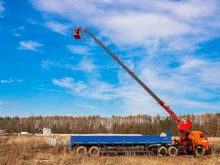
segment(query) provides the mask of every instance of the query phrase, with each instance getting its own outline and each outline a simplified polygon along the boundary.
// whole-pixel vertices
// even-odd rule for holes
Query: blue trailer
[[[93,157],[97,156],[101,154],[123,154],[128,153],[126,154],[143,153],[148,153],[148,152],[156,154],[167,155],[168,148],[172,146],[172,137],[170,136],[153,136],[135,135],[137,136],[131,135],[116,135],[112,134],[114,135],[91,135],[93,136],[83,135],[71,136],[70,147],[70,149],[74,151],[77,155],[84,156],[88,154]]]

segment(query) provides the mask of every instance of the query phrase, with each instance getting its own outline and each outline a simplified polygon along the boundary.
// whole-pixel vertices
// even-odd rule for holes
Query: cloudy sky
[[[0,0],[0,34],[1,38],[0,51],[0,116],[60,115],[98,115],[105,116],[138,114],[167,115],[164,109],[158,105],[154,99],[147,93],[97,44],[87,35],[82,33],[85,40],[75,40],[72,36],[73,29],[77,26],[87,28],[96,36],[133,71],[150,88],[177,114],[213,112],[220,112],[220,6],[220,2],[216,0],[203,1],[199,0],[159,0],[155,1],[149,0],[104,0],[100,1],[90,0],[30,0],[14,1]]]

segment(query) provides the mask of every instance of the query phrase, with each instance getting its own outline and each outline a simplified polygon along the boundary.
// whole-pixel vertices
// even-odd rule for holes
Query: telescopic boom
[[[186,131],[190,128],[192,123],[190,119],[179,119],[177,115],[171,110],[169,106],[168,106],[161,100],[160,100],[158,96],[138,78],[125,64],[120,60],[118,56],[114,55],[106,46],[91,33],[88,29],[82,28],[77,27],[74,31],[74,33],[73,35],[75,39],[81,39],[80,32],[82,30],[86,33],[90,35],[107,53],[121,66],[144,88],[145,92],[146,90],[157,102],[157,103],[161,105],[169,114],[178,124],[178,130],[186,132],[184,131]]]

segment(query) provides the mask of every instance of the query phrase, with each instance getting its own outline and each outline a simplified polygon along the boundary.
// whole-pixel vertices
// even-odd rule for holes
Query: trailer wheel
[[[178,154],[178,149],[176,147],[172,146],[168,148],[168,155],[171,156],[177,156]]]
[[[158,155],[161,156],[166,156],[168,152],[166,147],[163,146],[159,148],[157,152]]]
[[[100,156],[100,149],[96,146],[94,146],[90,148],[89,151],[89,155],[92,157],[96,157]]]
[[[196,149],[195,154],[196,152],[196,156],[203,156],[205,154],[205,150],[202,146],[198,146]]]
[[[86,147],[82,146],[79,146],[76,150],[76,154],[81,157],[83,157],[87,155],[87,151]]]

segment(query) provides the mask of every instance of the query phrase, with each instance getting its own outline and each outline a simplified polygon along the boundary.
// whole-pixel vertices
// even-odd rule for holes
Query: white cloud
[[[10,103],[2,101],[1,99],[0,101],[0,105],[9,105]]]
[[[213,95],[214,96],[216,92],[220,87],[218,84],[220,78],[218,72],[220,69],[220,63],[218,62],[205,61],[200,59],[189,57],[184,57],[179,61],[178,66],[172,68],[166,65],[167,61],[162,62],[156,59],[150,60],[155,63],[149,63],[147,67],[143,64],[147,61],[142,61],[142,66],[137,70],[141,70],[141,77],[144,82],[148,82],[146,83],[159,91],[166,92],[171,94],[183,97],[187,97],[190,99],[194,99],[198,99],[203,96],[204,96],[208,99],[207,95]],[[161,65],[157,65],[158,61]]]
[[[11,77],[10,79],[4,80],[0,80],[0,83],[4,84],[8,83],[12,83],[16,82],[20,83],[24,81],[20,79],[13,80]]]
[[[19,49],[26,50],[39,51],[39,49],[38,48],[43,46],[43,44],[37,43],[39,42],[28,40],[30,41],[21,41],[20,44]]]
[[[147,114],[145,113],[152,114],[158,114],[168,115],[159,105],[157,105],[155,100],[135,83],[132,83],[128,85],[114,86],[109,84],[105,82],[95,80],[87,83],[82,81],[76,81],[69,77],[61,79],[52,79],[53,83],[58,86],[67,89],[67,92],[72,94],[75,96],[79,96],[92,99],[93,100],[112,102],[111,107],[114,108],[116,102],[117,104],[117,110],[122,113],[131,114]],[[213,104],[211,105],[208,103],[180,98],[175,98],[171,96],[161,95],[160,98],[169,104],[170,103],[172,107],[176,108],[175,112],[179,114],[180,112],[184,113],[184,111],[180,111],[177,107],[180,106],[185,108],[186,107],[191,110],[197,108],[203,109],[216,110],[219,108],[219,104]],[[101,109],[98,106],[97,109]]]
[[[66,77],[60,80],[53,79],[52,82],[56,85],[61,86],[67,88],[72,88],[74,86],[73,83],[74,80],[73,79],[69,77]]]
[[[83,82],[85,81],[80,81],[76,82],[73,78],[69,77],[66,77],[62,79],[53,79],[52,82],[56,85],[71,90],[71,93],[81,96],[88,97],[96,99],[108,100],[113,98],[118,97],[114,94],[113,93],[112,86],[104,82],[96,81],[91,81],[87,83]],[[93,90],[95,91],[92,91]]]
[[[41,66],[44,69],[49,69],[51,67],[57,67],[64,68],[68,69],[81,71],[85,72],[90,73],[96,69],[98,67],[93,63],[95,62],[91,59],[87,58],[83,58],[79,63],[75,65],[66,63],[53,61],[49,60],[43,60]]]
[[[18,37],[22,36],[20,34],[16,33],[14,33],[14,36]]]
[[[49,69],[51,67],[55,67],[53,66],[60,67],[61,67],[61,64],[60,63],[49,60],[43,60],[41,64],[41,67],[44,69]]]
[[[210,16],[215,13],[215,12],[217,9],[218,2],[213,0],[209,1],[191,0],[193,1],[182,1],[178,3],[176,2],[166,2],[165,6],[163,6],[163,3],[158,4],[160,7],[166,10],[170,11],[174,14],[177,15],[182,18],[190,19],[194,19],[202,17],[206,17]],[[200,6],[197,8],[195,8],[195,6]]]
[[[79,69],[77,70],[80,70],[82,70],[86,72],[90,72],[94,71],[97,67],[97,66],[93,64],[93,60],[87,58],[83,58],[79,64],[77,68]],[[77,69],[75,69],[76,71]]]
[[[193,58],[191,58],[187,57],[183,59],[183,63],[179,68],[179,72],[182,73],[187,73],[188,77],[190,78],[194,77],[195,79],[199,80],[199,85],[200,84],[202,84],[206,86],[206,88],[211,88],[213,87],[220,88],[219,84],[220,82],[220,71],[219,73],[220,67],[220,62],[214,61],[210,61]],[[196,82],[198,83],[197,81],[194,82]]]
[[[11,79],[5,80],[0,80],[0,83],[4,84],[5,83],[13,83],[14,82],[13,79],[9,78]]]
[[[89,51],[87,47],[83,46],[77,46],[71,45],[67,45],[68,50],[74,54],[84,55],[88,55],[89,53]]]
[[[57,92],[61,93],[62,91],[61,90],[51,89],[44,88],[38,87],[34,88],[39,90],[52,92]]]
[[[49,21],[45,23],[46,27],[47,27],[53,31],[59,33],[63,35],[67,35],[68,32],[71,26],[67,24],[62,24],[58,22],[54,21]]]
[[[0,1],[0,18],[3,17],[2,14],[5,10],[5,8],[3,6],[3,2]]]
[[[160,0],[156,1],[148,0],[124,0],[120,1],[114,0],[107,0],[99,2],[93,0],[89,1],[83,0],[76,3],[69,0],[65,0],[61,1],[57,0],[41,0],[37,1],[31,1],[35,8],[50,16],[60,16],[71,22],[75,25],[79,25],[83,27],[92,27],[92,32],[108,46],[116,46],[116,54],[123,49],[126,53],[120,57],[123,58],[127,57],[129,65],[142,80],[162,99],[168,103],[177,107],[182,106],[182,113],[185,113],[184,104],[190,105],[188,112],[198,111],[203,108],[214,110],[220,105],[215,101],[220,99],[219,96],[220,65],[218,61],[211,60],[212,56],[206,59],[207,55],[198,54],[194,51],[201,48],[203,44],[220,36],[219,31],[220,19],[219,15],[220,7],[220,2],[216,0],[204,1],[195,0],[181,1]],[[136,113],[140,112],[145,113],[147,109],[153,113],[162,112],[161,108],[155,104],[151,97],[147,94],[122,70],[114,69],[118,74],[117,82],[113,85],[105,83],[92,77],[88,77],[88,80],[82,81],[77,81],[70,78],[54,79],[53,83],[70,91],[76,95],[93,99],[122,101],[122,106],[130,112]],[[77,68],[92,68],[87,70],[91,72],[97,69],[101,70],[103,66],[98,66],[92,67],[93,61],[89,62],[86,57],[84,62],[78,63],[76,66],[68,64],[56,63],[56,64],[48,62],[48,65],[68,68],[75,70],[80,70]],[[67,48],[74,54],[87,54],[89,50],[80,46],[71,46]],[[136,53],[141,46],[141,53]],[[101,75],[106,79],[107,75]],[[104,84],[105,88],[100,88]],[[79,86],[78,91],[75,89]],[[99,74],[99,70],[95,73]]]
[[[31,1],[35,8],[47,14],[56,14],[67,19],[77,25],[86,26],[88,25],[97,28],[100,32],[99,36],[105,36],[118,46],[122,45],[127,46],[137,47],[141,46],[156,51],[162,47],[166,50],[171,50],[170,48],[174,50],[199,48],[196,45],[206,40],[212,39],[219,31],[213,24],[213,22],[219,22],[220,18],[215,17],[219,10],[219,3],[217,0],[203,1],[194,0],[184,1],[180,1],[158,0],[160,1],[142,0],[133,1],[131,0],[121,1],[111,0],[99,2],[95,1],[87,1],[83,0],[77,3],[77,6],[74,2],[67,0],[62,1],[56,0],[41,0],[37,1]],[[179,42],[178,46],[172,47],[178,40],[183,41],[183,42]],[[87,20],[86,23],[81,20]],[[185,46],[181,46],[184,42]],[[192,43],[189,45],[186,43]]]
[[[172,104],[175,105],[181,105],[188,108],[195,107],[201,108],[203,109],[218,110],[219,110],[220,103],[219,105],[219,103],[215,104],[211,104],[206,102],[202,102],[189,100],[183,99],[176,99],[174,103]]]
[[[186,59],[185,63],[181,65],[180,69],[184,71],[185,70],[186,71],[190,69],[193,69],[200,68],[200,67],[205,65],[209,63],[208,62],[197,59]]]
[[[13,29],[14,35],[16,37],[21,37],[22,30],[23,31],[25,31],[25,26],[21,26],[15,29]]]
[[[82,107],[86,109],[89,109],[96,110],[97,108],[93,106],[85,104],[86,103],[74,103],[73,105],[80,107]]]
[[[43,25],[37,21],[36,21],[32,19],[27,19],[27,23],[28,22],[33,25]]]
[[[19,79],[15,80],[19,83],[24,81],[22,79]]]
[[[131,61],[127,61],[126,63],[144,83],[148,86],[163,100],[168,104],[172,106],[177,114],[186,112],[183,109],[187,108],[191,113],[205,111],[205,110],[214,111],[218,110],[219,106],[218,102],[211,100],[218,98],[219,94],[218,92],[220,88],[219,84],[220,77],[219,70],[220,62],[209,62],[190,57],[181,58],[180,63],[176,68],[171,68],[166,65],[167,61],[158,57],[150,60],[143,59],[139,64],[141,65],[136,68]],[[87,98],[105,101],[106,100],[113,100],[110,102],[120,102],[118,107],[122,112],[125,108],[127,113],[135,114],[140,113],[145,113],[156,114],[158,113],[166,115],[165,111],[161,107],[156,105],[156,101],[147,93],[122,69],[116,69],[120,72],[118,76],[119,81],[118,85],[109,84],[100,80],[89,77],[87,81],[76,81],[70,77],[61,79],[53,79],[54,84],[64,88],[70,93],[77,96],[81,96]],[[162,62],[161,66],[157,65]]]
[[[149,46],[158,46],[160,39],[167,39],[172,37],[179,36],[186,34],[192,33],[192,28],[188,25],[182,22],[178,22],[174,20],[173,19],[162,15],[154,14],[142,13],[132,12],[128,12],[126,13],[113,15],[111,16],[106,16],[106,18],[103,18],[103,23],[104,25],[107,29],[110,37],[112,41],[121,43],[129,45],[132,44],[144,45],[145,43],[148,44],[152,44]],[[124,34],[122,35],[122,31],[124,31]]]
[[[21,26],[20,28],[19,26],[19,30],[25,30],[25,26]]]

